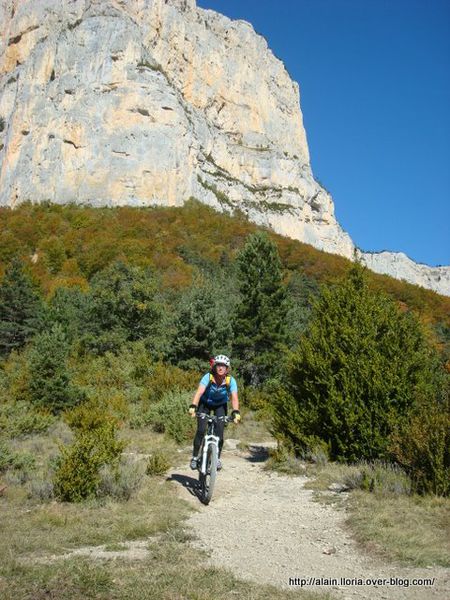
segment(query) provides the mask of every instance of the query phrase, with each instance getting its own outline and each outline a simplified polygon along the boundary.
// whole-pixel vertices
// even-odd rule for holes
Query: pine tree
[[[157,282],[151,270],[129,265],[118,261],[96,274],[93,278],[91,284],[89,319],[93,335],[93,340],[98,339],[98,344],[101,348],[103,343],[101,338],[110,338],[114,340],[114,344],[127,341],[145,340],[151,344],[153,339],[158,335],[162,313],[162,309],[157,300]]]
[[[67,287],[58,287],[55,292],[49,303],[47,314],[47,320],[50,326],[56,323],[60,324],[69,343],[73,342],[89,331],[90,326],[89,317],[92,297],[77,287],[65,288]]]
[[[11,261],[0,284],[0,355],[7,355],[13,350],[19,349],[25,345],[41,327],[41,319],[43,312],[43,304],[39,294],[28,275],[24,271],[22,262],[17,258]]]
[[[344,281],[332,288],[324,288],[315,304],[310,327],[291,356],[287,376],[288,388],[274,397],[274,429],[300,453],[323,441],[328,447],[331,458],[351,461],[363,459],[388,458],[392,433],[407,421],[420,395],[435,395],[436,363],[417,319],[410,313],[402,313],[393,301],[382,295],[369,291],[363,267],[355,263]]]
[[[258,385],[275,374],[279,360],[280,349],[286,338],[286,290],[282,280],[282,267],[276,246],[264,232],[257,232],[249,237],[244,247],[237,257],[237,263],[240,299],[236,309],[233,325],[234,333],[233,353],[238,357],[240,364],[239,370],[246,384]]]
[[[48,331],[43,332],[35,337],[29,359],[30,383],[30,396],[33,403],[37,406],[49,409],[52,413],[57,413],[77,403],[81,398],[81,394],[71,383],[67,362],[69,350],[69,346],[61,325],[56,324]]]
[[[312,299],[318,295],[319,291],[318,283],[313,279],[298,271],[294,271],[291,275],[287,287],[287,307],[286,324],[288,343],[289,347],[296,346],[300,335],[305,332],[311,317]]]
[[[170,354],[171,361],[175,363],[182,368],[188,368],[202,370],[208,367],[208,358],[218,353],[229,353],[231,344],[231,326],[223,303],[219,295],[226,293],[208,282],[201,285],[195,285],[181,300],[174,326],[174,337]]]

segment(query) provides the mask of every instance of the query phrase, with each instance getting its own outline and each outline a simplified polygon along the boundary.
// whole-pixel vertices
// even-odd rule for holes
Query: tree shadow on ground
[[[249,456],[244,457],[246,460],[252,463],[259,463],[267,461],[269,457],[269,448],[264,446],[254,445],[250,444],[248,447]]]

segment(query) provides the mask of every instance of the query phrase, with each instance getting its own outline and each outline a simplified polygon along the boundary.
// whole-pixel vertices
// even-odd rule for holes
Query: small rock
[[[330,555],[335,554],[336,552],[336,548],[333,547],[328,549],[323,550],[323,554]]]
[[[344,484],[335,482],[328,486],[328,490],[333,491],[338,493],[348,491],[350,488]]]

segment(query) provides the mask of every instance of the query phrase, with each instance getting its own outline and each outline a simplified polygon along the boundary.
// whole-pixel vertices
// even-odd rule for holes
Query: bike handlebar
[[[234,421],[233,417],[229,416],[223,416],[209,415],[205,413],[197,413],[196,416],[200,419],[206,419],[211,422],[224,421],[225,423]]]

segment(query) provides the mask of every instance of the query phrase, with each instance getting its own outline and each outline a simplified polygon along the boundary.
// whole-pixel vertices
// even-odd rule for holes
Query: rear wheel
[[[203,477],[203,503],[208,504],[212,497],[217,471],[217,446],[214,444],[209,444],[207,454],[206,469],[206,473]]]

